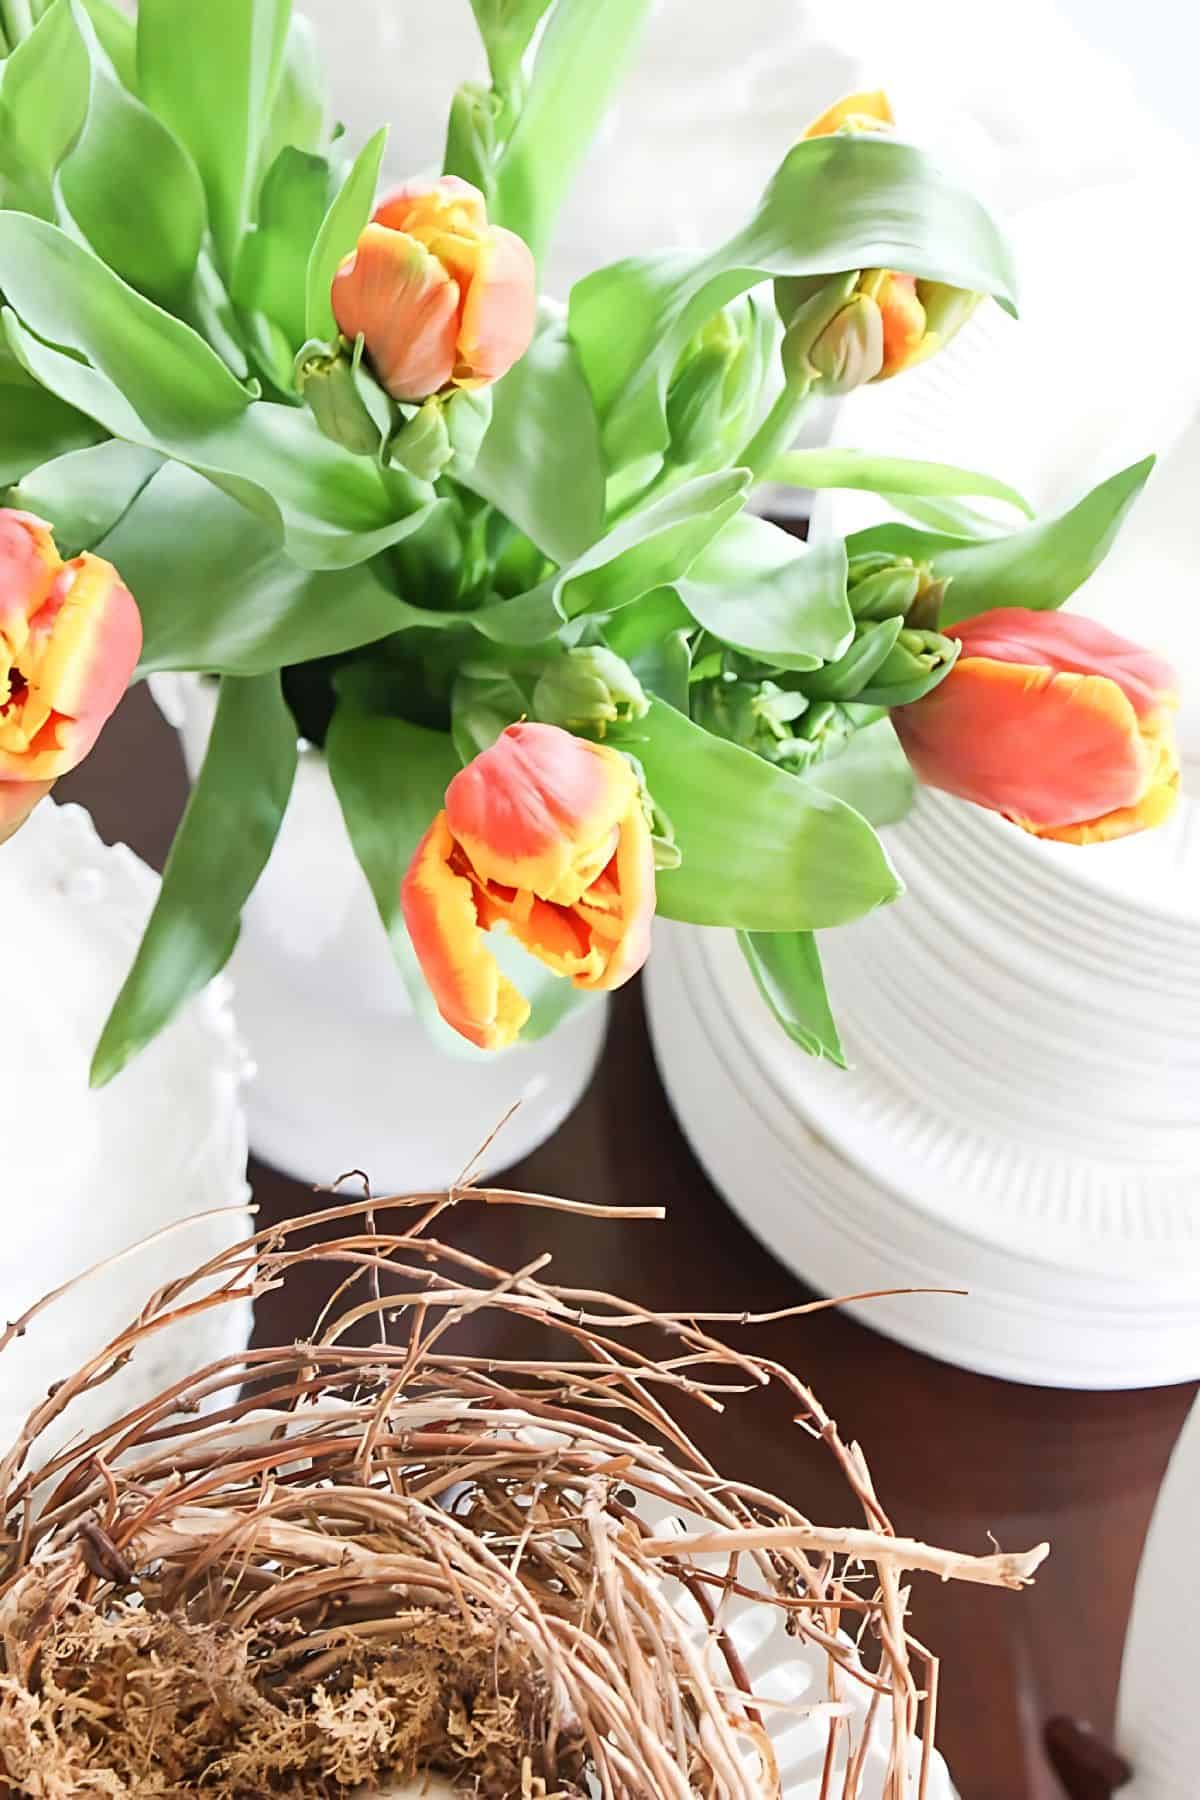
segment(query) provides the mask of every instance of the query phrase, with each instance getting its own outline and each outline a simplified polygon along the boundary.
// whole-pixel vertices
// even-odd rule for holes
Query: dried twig
[[[782,1792],[769,1729],[788,1708],[758,1700],[726,1625],[731,1608],[768,1607],[828,1661],[828,1691],[804,1710],[826,1739],[824,1800],[866,1800],[866,1734],[886,1747],[889,1769],[879,1800],[907,1800],[930,1767],[914,1740],[936,1689],[936,1664],[906,1632],[903,1570],[1018,1587],[1029,1580],[1046,1551],[964,1557],[895,1536],[861,1456],[790,1370],[723,1342],[708,1328],[753,1323],[751,1316],[658,1315],[613,1295],[547,1283],[541,1256],[510,1273],[434,1235],[460,1206],[524,1204],[604,1219],[620,1210],[489,1189],[345,1201],[262,1232],[153,1294],[130,1326],[40,1403],[0,1465],[0,1785],[52,1795],[89,1791],[138,1800],[197,1786],[209,1794],[345,1795],[356,1785],[438,1770],[478,1796],[687,1800],[769,1800]],[[308,1340],[215,1361],[66,1450],[40,1452],[47,1429],[172,1322],[278,1288],[311,1263],[328,1264],[335,1293]],[[806,1429],[838,1464],[866,1523],[857,1529],[815,1526],[790,1503],[719,1473],[693,1444],[678,1417],[684,1403],[719,1411],[741,1391],[782,1384]],[[500,1353],[516,1323],[548,1331],[557,1347],[537,1355]],[[498,1327],[495,1353],[479,1354],[479,1317]],[[38,1323],[43,1305],[29,1309],[9,1335]],[[843,1613],[856,1624],[857,1646],[839,1631]]]

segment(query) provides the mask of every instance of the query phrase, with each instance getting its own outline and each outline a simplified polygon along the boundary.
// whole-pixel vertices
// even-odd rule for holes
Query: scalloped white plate
[[[4,984],[8,1052],[0,1095],[0,1134],[5,1144],[5,1186],[0,1205],[5,1251],[0,1264],[0,1317],[13,1318],[51,1288],[154,1232],[209,1209],[227,1210],[171,1233],[93,1276],[0,1356],[0,1442],[7,1448],[17,1424],[55,1378],[68,1375],[126,1324],[153,1288],[247,1233],[246,1128],[239,1095],[247,1065],[231,1016],[227,984],[215,982],[125,1071],[102,1091],[88,1089],[88,1064],[101,1027],[128,968],[155,895],[159,878],[126,847],[102,844],[85,809],[46,800],[0,854],[0,938],[7,946]],[[70,1408],[61,1435],[82,1431],[158,1390],[198,1363],[244,1347],[251,1323],[248,1304],[173,1327],[148,1343],[124,1371]]]

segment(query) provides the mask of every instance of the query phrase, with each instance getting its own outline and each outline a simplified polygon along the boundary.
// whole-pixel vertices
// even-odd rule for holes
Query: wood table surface
[[[790,1364],[815,1388],[845,1434],[861,1441],[897,1531],[974,1553],[1050,1540],[1053,1554],[1034,1587],[1020,1595],[914,1577],[912,1628],[941,1658],[940,1742],[964,1800],[1063,1800],[1040,1743],[1046,1719],[1064,1713],[1111,1731],[1122,1643],[1141,1546],[1163,1470],[1195,1390],[1185,1387],[1106,1394],[1035,1389],[965,1373],[903,1348],[835,1311],[752,1330],[753,1349]],[[616,997],[604,1061],[586,1098],[554,1139],[503,1177],[508,1184],[609,1204],[662,1203],[666,1223],[602,1223],[509,1209],[464,1208],[460,1229],[465,1244],[513,1268],[545,1248],[555,1255],[551,1278],[619,1291],[657,1308],[767,1311],[807,1298],[805,1289],[741,1226],[709,1183],[674,1121],[652,1060],[639,991],[635,983]],[[86,804],[107,841],[125,840],[158,867],[185,798],[185,775],[172,737],[141,687],[128,696],[87,763],[58,786],[57,797]],[[720,1419],[689,1418],[689,1429],[723,1467],[785,1496],[821,1523],[857,1523],[833,1464],[790,1423],[788,1408],[768,1394],[734,1402]],[[312,1206],[311,1190],[255,1163],[250,1175],[264,1224]],[[306,1329],[318,1298],[315,1290],[260,1309],[259,1338],[282,1342]]]

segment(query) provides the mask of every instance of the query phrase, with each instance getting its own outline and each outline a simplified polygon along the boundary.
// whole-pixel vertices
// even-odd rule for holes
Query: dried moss
[[[219,1800],[264,1794],[334,1800],[359,1788],[437,1771],[470,1794],[504,1796],[547,1793],[534,1765],[549,1703],[524,1660],[502,1636],[434,1607],[396,1616],[396,1634],[375,1650],[348,1632],[292,1667],[287,1653],[304,1638],[300,1627],[236,1628],[116,1599],[103,1610],[77,1597],[66,1601],[34,1573],[9,1600],[2,1623],[6,1668],[19,1669],[25,1649],[38,1645],[27,1675],[0,1675],[0,1767],[8,1771],[10,1791],[46,1800],[93,1794],[109,1800],[154,1800],[198,1792]],[[584,1794],[581,1757],[576,1756],[580,1779],[556,1790],[562,1798]]]

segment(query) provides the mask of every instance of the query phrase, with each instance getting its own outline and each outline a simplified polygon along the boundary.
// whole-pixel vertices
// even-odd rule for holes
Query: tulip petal
[[[1117,682],[1141,718],[1155,713],[1165,705],[1171,705],[1179,685],[1175,671],[1164,658],[1136,644],[1080,613],[1041,612],[1023,608],[998,608],[954,625],[952,634],[962,642],[962,657],[989,658],[1044,666],[1059,672],[1103,675]]]
[[[1001,607],[963,622],[953,630],[962,647],[958,662],[944,683],[917,703],[894,709],[891,718],[920,780],[1005,815],[1032,834],[1078,844],[1109,840],[1162,823],[1174,808],[1179,786],[1179,761],[1173,729],[1176,677],[1166,661],[1080,615]]]
[[[1093,820],[1118,809],[1136,806],[1147,783],[1148,761],[1134,708],[1116,683],[1101,676],[1054,672],[1048,668],[962,655],[948,678],[920,703],[896,709],[892,716],[907,754],[921,781],[1002,813],[1026,829],[1047,832]]]
[[[360,235],[355,251],[341,263],[332,283],[331,300],[339,330],[351,341],[362,334],[370,361],[382,385],[393,398],[403,401],[421,401],[447,385],[455,367],[460,290],[433,254],[414,237],[378,224],[369,224]]]
[[[28,620],[47,600],[56,575],[62,566],[49,526],[30,514],[13,509],[0,509],[0,637],[9,652],[16,656],[23,647],[28,633]]]
[[[479,189],[463,179],[455,176],[444,176],[431,180],[415,180],[392,190],[380,203],[372,216],[375,223],[422,238],[426,232],[453,232],[461,234],[483,234],[488,226],[485,198]]]
[[[458,773],[446,791],[446,811],[451,831],[483,882],[531,892],[552,903],[572,905],[601,872],[616,848],[618,830],[637,794],[637,781],[627,761],[614,750],[582,740],[555,726],[524,722],[508,727],[493,746]]]
[[[88,754],[127,687],[141,650],[142,634],[139,610],[110,563],[87,553],[61,568],[47,596],[30,620],[26,643],[8,674],[9,701],[0,708],[0,779],[46,783],[71,770]]]
[[[651,945],[651,927],[656,903],[654,854],[651,833],[639,798],[623,822],[613,870],[618,903],[621,933],[610,955],[604,977],[596,985],[607,990],[617,989],[639,971],[648,957]],[[579,907],[588,917],[587,903],[595,893],[595,888]]]
[[[872,292],[881,316],[883,337],[883,361],[878,379],[885,379],[899,373],[921,358],[926,328],[926,314],[917,294],[917,284],[914,276],[890,271],[883,273],[872,291],[868,279],[863,282],[864,291]]]
[[[0,782],[0,844],[6,842],[26,821],[35,807],[49,792],[54,784],[51,780],[36,781],[4,780]]]
[[[491,227],[480,242],[474,276],[468,288],[460,326],[455,379],[461,386],[489,382],[502,377],[526,353],[533,338],[536,319],[536,271],[532,253],[521,238],[501,227]]]
[[[877,130],[894,124],[894,117],[886,95],[881,89],[851,93],[833,104],[809,125],[803,134],[805,140],[831,135],[844,128],[855,130]]]
[[[411,942],[441,1016],[456,1031],[480,1048],[494,1051],[514,1042],[530,1013],[529,1005],[503,974],[486,944],[472,881],[451,867],[456,848],[443,810],[438,814],[419,846],[402,885],[402,910]]]

